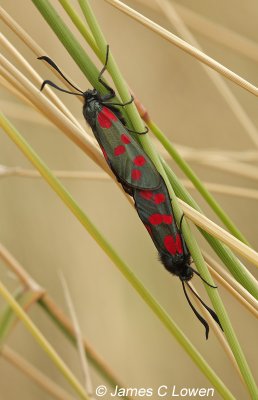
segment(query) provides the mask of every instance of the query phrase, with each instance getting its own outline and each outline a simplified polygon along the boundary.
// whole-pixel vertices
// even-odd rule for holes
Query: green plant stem
[[[97,55],[100,59],[101,55],[99,48],[98,48],[94,39],[91,33],[89,32],[84,23],[80,17],[76,12],[74,8],[71,4],[69,0],[58,0],[59,2],[70,17],[72,21],[79,31],[84,38],[90,46],[96,55]]]
[[[173,208],[177,221],[181,219],[182,212],[176,198],[173,190],[157,153],[156,152],[147,134],[139,139],[144,149],[153,162],[157,169],[163,177],[171,197],[173,200]],[[78,0],[85,17],[97,44],[101,51],[105,54],[107,46],[107,43],[88,1],[89,0]],[[182,228],[186,242],[194,259],[198,269],[202,272],[204,271],[204,277],[212,283],[212,279],[197,243],[191,233],[188,224],[183,219]],[[117,88],[122,100],[126,102],[130,99],[130,95],[127,86],[111,53],[110,52],[109,61],[110,73]],[[132,103],[126,109],[136,131],[141,131],[144,129],[142,120],[141,119],[134,103]]]
[[[75,329],[72,323],[66,315],[62,311],[55,302],[39,284],[33,279],[31,275],[26,272],[23,267],[5,247],[0,244],[0,258],[8,268],[13,271],[22,286],[17,289],[15,293],[12,293],[13,296],[23,309],[27,310],[37,302],[43,309],[58,327],[70,341],[74,345],[76,345],[76,334]],[[84,340],[84,347],[88,358],[101,377],[114,388],[117,386],[121,388],[125,386],[115,375],[108,365],[100,357],[87,340]],[[0,317],[0,343],[5,342],[10,334],[15,325],[17,318],[15,314],[8,304]],[[131,400],[128,396],[124,399]]]
[[[256,279],[254,277],[240,261],[229,248],[224,245],[218,240],[200,228],[198,228],[202,234],[230,272],[241,285],[247,290],[258,300],[258,287]],[[203,213],[201,209],[192,197],[180,182],[177,177],[171,169],[163,161],[163,165],[169,178],[175,192],[177,196],[199,212]]]
[[[31,0],[37,8],[46,21],[50,26],[66,49],[84,74],[92,85],[94,87],[101,92],[103,92],[103,87],[98,81],[98,71],[96,67],[91,60],[83,48],[69,29],[64,23],[60,17],[52,6],[48,0]]]
[[[95,40],[103,55],[102,58],[104,58],[107,44],[94,16],[88,2],[85,0],[79,0],[79,2],[86,18]],[[193,240],[189,230],[185,221],[183,223],[183,232],[188,246],[198,267],[202,272],[205,278],[209,276],[201,254],[195,241]],[[121,97],[122,101],[127,101],[129,98],[129,93],[118,69],[111,55],[110,54],[109,65],[109,69]],[[164,173],[163,169],[157,155],[146,137],[141,138],[141,143],[147,153],[163,176],[170,192],[172,198],[174,198],[172,189],[171,189],[169,180]],[[140,118],[134,107],[133,104],[127,108],[127,112],[130,116],[135,129],[138,130],[142,130],[142,125],[139,119]],[[173,206],[177,220],[181,217],[181,212],[175,200]],[[213,306],[218,309],[218,298],[211,294],[211,300],[217,304]],[[223,320],[225,324],[226,319],[224,314]],[[229,325],[228,333],[230,336],[230,325]],[[208,281],[211,281],[210,277]]]
[[[39,172],[56,193],[96,241],[103,250],[114,263],[120,271],[158,318],[162,323],[175,338],[188,354],[221,395],[225,399],[234,399],[233,395],[199,353],[175,323],[171,319],[167,313],[151,295],[138,278],[134,274],[92,223],[66,190],[62,184],[56,179],[46,165],[42,162],[38,156],[25,140],[6,118],[3,114],[0,114],[0,121],[3,128],[8,135],[20,149]]]
[[[85,62],[85,57],[81,58],[82,51],[81,47],[47,0],[33,0],[34,3],[60,39],[71,55],[75,60],[88,78],[92,78],[91,73],[87,75],[87,68],[90,68],[90,72],[94,73],[92,66]],[[88,2],[84,0],[79,0],[81,7],[86,18],[95,40],[103,55],[103,60],[106,53],[107,44]],[[172,188],[157,154],[154,149],[147,135],[143,135],[140,139],[143,147],[146,152],[152,160],[156,167],[163,177],[170,193],[171,198],[175,198],[174,194]],[[110,52],[109,63],[109,70],[121,97],[122,101],[127,101],[131,97],[121,74]],[[197,267],[201,264],[201,270],[206,269],[206,274],[209,274],[208,270],[202,256],[197,244],[190,232],[190,229],[184,220],[182,227],[186,242],[195,260]],[[133,102],[126,110],[136,131],[141,131],[145,128]],[[182,212],[176,199],[173,206],[177,222],[181,218]],[[95,81],[97,75],[95,69]],[[209,280],[212,281],[210,275]]]
[[[84,389],[63,361],[59,356],[54,349],[45,338],[40,331],[34,324],[28,316],[12,296],[10,292],[6,289],[4,285],[0,281],[0,294],[10,306],[16,314],[22,321],[27,328],[29,332],[33,335],[35,339],[44,350],[49,356],[57,367],[74,389],[81,399],[90,400]]]
[[[87,0],[78,0],[86,20],[92,32],[92,34],[102,54],[102,60],[105,60],[106,51],[107,47],[107,43],[95,16],[89,3]],[[122,102],[126,102],[130,100],[131,96],[126,83],[119,69],[119,68],[112,55],[110,51],[109,56],[108,64],[110,75],[111,75],[115,85],[122,100]],[[147,135],[142,135],[139,139],[142,145],[146,152],[152,160],[159,172],[163,175],[164,179],[166,179],[166,175],[163,168],[158,156],[153,147]],[[134,103],[134,102],[126,107],[125,111],[129,118],[134,128],[137,132],[141,132],[145,130],[145,127],[141,118]],[[169,181],[168,184],[170,186]]]
[[[205,288],[219,317],[225,331],[229,343],[238,363],[249,390],[253,392],[253,386],[256,388],[252,375],[236,337],[225,309],[217,291],[215,291],[206,285]],[[200,250],[186,222],[183,220],[182,228],[186,242],[199,271],[206,280],[212,283],[211,277]],[[164,178],[170,194],[173,200],[173,208],[178,222],[182,213],[176,199],[172,188],[157,154],[152,147],[148,137],[142,137],[140,141],[145,151],[150,157],[158,170]],[[101,51],[105,54],[107,45],[105,38],[90,6],[88,0],[78,0],[85,17],[97,44]],[[121,97],[122,101],[128,101],[130,97],[126,84],[111,54],[109,60],[110,73]],[[136,130],[142,129],[142,125],[138,124],[139,115],[133,103],[126,109]],[[214,209],[219,212],[226,222],[230,222],[214,200],[212,205],[217,207]],[[212,201],[212,196],[208,196],[208,192],[203,190],[203,194],[206,195],[206,200]],[[166,138],[160,136],[164,143]],[[199,180],[195,177],[196,182]],[[199,189],[202,187],[199,184]],[[130,116],[130,109],[132,113]],[[234,229],[238,232],[236,228]]]
[[[243,352],[234,331],[229,318],[222,302],[218,293],[218,291],[211,288],[205,286],[213,305],[216,312],[223,327],[227,340],[236,360],[244,380],[247,386],[252,397],[255,399],[255,393],[257,392],[257,388],[251,371],[248,365]],[[172,180],[175,191],[179,196],[178,186],[181,185],[183,191],[184,189],[180,183],[175,175],[171,171]],[[201,275],[208,281],[209,281],[205,270],[201,270]],[[245,272],[242,267],[241,271],[246,278],[246,270]],[[219,241],[217,241],[219,245],[223,248]],[[205,235],[210,236],[205,231]],[[210,237],[212,239],[216,242],[214,238]],[[168,174],[170,171],[167,170]],[[199,231],[203,232],[202,230]],[[226,253],[226,251],[223,252]]]
[[[5,309],[2,313],[0,320],[0,343],[3,343],[8,335],[9,332],[12,328],[16,319],[16,317],[12,309],[8,304]],[[25,302],[23,302],[25,294],[24,289],[23,287],[19,287],[13,295],[13,297],[18,304],[22,304]]]
[[[107,44],[95,17],[87,0],[79,0],[79,3],[91,30],[94,38],[102,54],[103,60],[106,52]],[[212,282],[212,281],[201,253],[196,243],[191,234],[186,222],[184,221],[182,226],[185,239],[197,266],[204,278]],[[179,219],[182,213],[178,205],[168,179],[164,171],[161,163],[147,136],[140,139],[142,145],[146,152],[150,157],[159,171],[165,179],[170,194],[174,201],[173,206],[177,221]],[[110,53],[109,62],[109,70],[123,102],[129,101],[130,96],[129,92],[117,66],[111,54]],[[218,293],[214,294],[211,289],[207,288],[208,293],[210,296],[216,310],[219,310],[218,314],[221,314],[221,320],[228,337],[231,337],[233,331],[228,318],[223,307],[219,307],[222,303],[219,298]],[[139,131],[143,130],[142,121],[133,103],[126,110],[135,129]],[[245,360],[234,335],[234,341],[230,343],[237,343],[237,351],[234,352],[241,355],[238,359],[243,366]],[[250,380],[246,379],[250,390]],[[248,377],[252,376],[248,369]]]
[[[238,229],[214,198],[205,187],[191,168],[183,159],[178,152],[157,125],[151,120],[149,120],[148,125],[151,130],[156,137],[161,143],[177,164],[184,173],[191,181],[202,196],[210,206],[216,214],[224,224],[233,235],[244,243],[250,246],[250,245],[242,233]]]
[[[192,182],[201,195],[207,202],[216,214],[234,236],[243,242],[249,245],[248,241],[235,225],[228,215],[223,210],[209,191],[205,187],[191,168],[182,158],[177,151],[154,122],[150,120],[148,125],[155,135],[185,174]],[[98,49],[96,51],[96,43],[92,36],[85,27],[79,16],[74,11],[72,7],[67,5],[67,0],[59,0],[74,23],[77,28],[99,58],[103,60]],[[103,34],[99,30],[95,18],[92,18],[93,12],[91,10],[89,14],[89,6],[85,0],[79,0],[80,4],[86,18],[92,29],[95,33],[96,37],[98,37],[98,42],[101,46],[105,41]],[[124,82],[119,78],[118,80],[113,78],[117,88],[118,87],[123,89],[118,91],[123,95]],[[116,67],[110,69],[108,64],[108,68],[112,75],[115,77],[119,77],[120,73]],[[134,115],[131,115],[131,119],[134,119]],[[127,97],[127,92],[124,98],[125,100]]]
[[[114,388],[117,386],[121,388],[125,387],[114,375],[106,365],[103,365],[103,361],[99,359],[97,355],[92,352],[92,349],[90,349],[86,346],[84,346],[86,355],[88,359],[102,378],[107,382],[108,382],[110,386]],[[69,329],[67,325],[66,325],[56,317],[56,315],[51,307],[49,307],[49,301],[46,301],[45,296],[38,300],[38,303],[60,330],[66,337],[75,347],[76,341],[75,334]],[[127,396],[122,396],[126,400],[132,400],[132,398]]]
[[[52,6],[48,0],[31,0],[47,23],[51,28],[70,55],[93,87],[103,94],[108,92],[98,80],[99,72],[83,48]],[[76,25],[80,31],[83,31],[84,36],[92,47],[93,50],[96,49],[98,57],[104,62],[105,58],[101,57],[101,53],[96,45],[95,40],[85,27],[82,29],[82,22],[79,17],[75,12],[72,12],[72,8],[66,0],[60,0],[63,6],[73,21],[76,21]],[[127,122],[128,126],[132,127],[130,122],[124,110],[121,110]],[[114,97],[114,101],[118,102],[120,99]]]

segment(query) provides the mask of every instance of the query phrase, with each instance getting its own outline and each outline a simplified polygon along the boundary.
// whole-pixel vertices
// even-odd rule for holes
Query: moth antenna
[[[197,272],[194,268],[190,267],[190,268],[193,272],[195,274],[200,277],[202,281],[208,285],[209,287],[213,288],[217,288],[217,286],[212,285],[205,280],[198,271]]]
[[[101,77],[107,68],[108,61],[109,55],[109,46],[107,43],[106,54],[105,62],[102,69],[99,74],[98,80],[102,81],[101,80]]]
[[[71,92],[67,90],[61,88],[51,81],[49,80],[45,80],[42,84],[40,90],[41,92],[45,86],[46,85],[52,86],[54,88],[58,89],[58,90],[63,92],[66,93],[79,96],[83,96],[83,94],[79,93]]]
[[[188,283],[187,281],[186,283],[187,285],[192,292],[195,296],[201,303],[209,313],[216,322],[220,327],[223,332],[224,332],[223,328],[216,313],[209,307],[208,307],[200,297],[192,288]]]
[[[197,311],[191,302],[189,298],[185,288],[184,281],[182,281],[183,290],[186,298],[188,302],[188,303],[196,316],[201,323],[202,323],[205,328],[205,332],[206,340],[208,339],[209,331],[209,326],[207,322]],[[188,285],[187,283],[188,287],[191,287]]]
[[[60,74],[67,83],[72,87],[79,92],[83,94],[83,93],[84,92],[79,89],[68,80],[59,68],[54,62],[53,60],[46,56],[42,56],[37,58],[40,60],[44,60],[45,61]]]

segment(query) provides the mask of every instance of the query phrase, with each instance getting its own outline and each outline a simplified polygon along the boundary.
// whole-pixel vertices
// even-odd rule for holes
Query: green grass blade
[[[124,387],[124,385],[122,386],[122,384],[118,382],[118,379],[114,377],[112,373],[110,373],[109,368],[103,368],[102,365],[102,361],[100,364],[96,358],[97,357],[92,356],[91,352],[86,352],[86,349],[85,351],[88,359],[91,363],[100,376],[112,387],[115,389],[116,386],[121,387]],[[60,330],[66,337],[75,347],[76,343],[76,340],[75,335],[73,335],[69,329],[63,324],[56,317],[53,313],[51,308],[49,307],[47,302],[42,298],[43,299],[39,299],[38,303]],[[132,400],[132,399],[126,396],[122,397],[126,400]]]
[[[203,373],[210,381],[224,399],[234,399],[233,395],[200,354],[195,348],[184,334],[166,312],[153,297],[118,254],[101,234],[89,219],[60,182],[56,179],[48,168],[24,139],[3,114],[0,114],[0,119],[2,126],[7,134],[25,155],[61,199],[72,212],[75,216],[87,230],[114,263],[119,270],[140,296],[150,308],[166,328],[175,338]]]
[[[251,373],[246,363],[240,347],[234,334],[228,318],[226,314],[221,301],[217,293],[215,295],[211,290],[207,289],[214,304],[215,309],[220,311],[221,317],[224,323],[223,325],[227,334],[227,338],[231,337],[231,346],[237,345],[237,350],[234,352],[239,362],[242,366],[242,374],[244,367],[247,371],[245,378],[250,391],[252,392],[254,387]],[[86,18],[95,40],[103,55],[103,59],[106,49],[106,42],[87,0],[78,0]],[[203,260],[201,253],[185,222],[183,224],[183,232],[188,246],[197,265],[205,279],[211,280],[206,265]],[[109,69],[121,97],[122,101],[127,101],[129,97],[128,91],[119,71],[111,55],[109,61]],[[171,195],[173,195],[173,191],[171,190],[170,183],[164,172],[160,162],[158,156],[153,149],[147,137],[141,138],[141,143],[147,153],[153,161],[157,168],[164,177]],[[127,111],[136,130],[142,130],[142,125],[139,121],[139,115],[134,113],[134,105],[129,106]],[[175,213],[177,220],[180,218],[181,212],[175,201],[174,206]]]
[[[98,57],[102,57],[99,49],[91,33],[89,32],[84,23],[80,17],[76,12],[74,8],[71,4],[69,0],[58,0],[59,2],[67,13],[76,27]]]
[[[206,232],[201,229],[199,229],[203,235],[220,258],[224,264],[239,283],[244,287],[258,300],[258,287],[256,279],[254,277],[239,260],[229,248],[228,248],[218,240]],[[171,169],[163,162],[164,167],[177,196],[198,211],[202,213],[201,209],[181,183],[177,177]]]
[[[83,388],[69,369],[59,356],[54,349],[45,338],[40,331],[31,320],[26,313],[20,306],[3,284],[0,281],[0,294],[9,305],[16,314],[21,320],[28,330],[39,344],[52,360],[56,366],[74,389],[81,399],[86,400],[90,400]]]
[[[5,341],[13,327],[17,318],[15,313],[14,313],[12,308],[11,308],[8,304],[2,313],[0,320],[0,342],[1,344]],[[24,304],[24,299],[25,293],[23,288],[19,288],[13,295],[13,297],[17,303],[21,305]]]
[[[212,195],[205,187],[191,168],[186,161],[182,158],[178,152],[172,144],[166,137],[164,134],[154,122],[150,120],[148,124],[149,127],[153,133],[164,147],[177,164],[179,167],[190,180],[198,191],[210,206],[216,214],[228,229],[230,233],[240,240],[246,244],[250,246],[247,240],[231,220],[229,216],[226,213],[220,206]]]
[[[97,78],[99,73],[96,67],[91,60],[83,48],[69,29],[64,23],[51,4],[48,0],[32,0],[32,1],[46,21],[55,33],[56,35],[84,74],[92,85],[101,92],[103,92],[103,86],[99,83]]]

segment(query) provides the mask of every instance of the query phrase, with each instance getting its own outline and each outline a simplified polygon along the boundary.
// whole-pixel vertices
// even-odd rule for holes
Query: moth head
[[[174,275],[178,276],[179,277],[181,281],[189,281],[193,276],[193,271],[190,265],[190,262],[189,257],[185,258],[185,256],[182,260],[182,256],[181,254],[175,255],[172,257],[169,255],[164,253],[160,253],[159,256],[160,260],[168,271]]]

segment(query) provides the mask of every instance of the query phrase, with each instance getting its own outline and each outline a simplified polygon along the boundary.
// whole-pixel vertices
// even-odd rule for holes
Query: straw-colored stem
[[[53,381],[40,371],[31,364],[20,355],[9,347],[5,345],[0,348],[0,355],[8,362],[23,373],[23,374],[34,382],[52,397],[58,400],[74,400],[74,398],[72,397]]]
[[[16,85],[21,92],[44,114],[58,127],[75,143],[99,165],[110,174],[112,175],[103,157],[99,148],[96,144],[96,141],[90,136],[76,126],[58,109],[45,97],[43,93],[40,93],[38,89],[34,87],[28,79],[23,75],[4,57],[0,55],[0,59],[2,67],[0,67],[3,75],[11,84]]]
[[[216,272],[207,262],[208,267],[215,281],[222,285],[230,294],[238,300],[240,304],[244,306],[255,318],[258,318],[258,309],[253,307],[244,297],[232,287],[230,283],[229,283]]]
[[[210,182],[203,182],[206,188],[212,192],[220,194],[249,199],[254,200],[258,200],[258,190],[239,187]],[[76,170],[72,171],[64,170],[54,170],[53,172],[56,177],[64,179],[107,181],[111,182],[110,176],[103,172],[86,171]],[[4,165],[0,165],[0,177],[5,177],[18,176],[24,178],[42,178],[39,172],[35,170],[23,168],[18,166],[16,167],[9,167]],[[195,189],[195,186],[189,181],[185,179],[181,179],[181,183],[188,189]]]
[[[192,359],[198,366],[204,374],[212,383],[219,393],[226,399],[233,399],[233,396],[220,379],[202,357],[183,333],[171,319],[169,316],[138,279],[106,240],[86,216],[60,182],[52,175],[50,171],[17,131],[2,114],[1,117],[1,122],[4,129],[8,135],[24,153],[33,164],[40,172],[52,188],[97,242],[118,268],[123,275],[134,288],[140,296],[152,310],[162,323],[181,345]],[[248,384],[253,389],[252,376],[247,365],[245,365],[246,371],[248,378]]]
[[[256,266],[258,267],[258,253],[254,250],[236,238],[219,226],[206,217],[201,213],[194,209],[183,201],[179,200],[181,206],[186,216],[196,225],[212,235],[214,237],[218,239],[239,254],[243,256],[250,261]]]
[[[203,230],[199,229],[201,233],[231,273],[254,297],[258,299],[258,287],[257,282],[253,275],[250,272],[240,261],[229,248],[227,248],[219,241],[215,238]],[[197,204],[184,187],[170,168],[164,163],[164,166],[171,182],[173,185],[176,195],[196,210],[202,212],[201,208]]]
[[[256,62],[258,61],[258,47],[257,43],[249,38],[222,25],[217,22],[215,22],[208,18],[193,10],[178,3],[174,2],[174,7],[181,17],[185,22],[189,28],[191,28],[196,32],[212,40],[216,43],[218,43],[231,49],[247,57]],[[146,0],[135,0],[139,3],[144,4],[145,7],[149,7],[156,12],[160,12],[160,8],[156,2],[146,2]]]
[[[223,65],[218,62],[199,50],[195,48],[186,42],[162,27],[126,5],[118,0],[104,0],[120,10],[149,29],[157,33],[163,38],[167,40],[187,53],[216,71],[244,89],[248,91],[258,97],[258,88]]]
[[[142,135],[139,139],[142,146],[154,164],[157,169],[163,177],[170,195],[173,200],[173,210],[178,223],[182,215],[182,212],[173,190],[158,155],[154,149],[147,135]],[[182,219],[182,230],[185,240],[197,267],[206,280],[212,282],[211,277],[202,256],[202,254],[194,237],[191,233],[188,225],[186,219]],[[97,44],[103,53],[106,51],[107,43],[95,16],[87,0],[78,0],[82,10]],[[128,90],[124,80],[111,54],[110,53],[109,62],[109,69],[114,82],[123,101],[127,101],[129,98]],[[137,111],[134,102],[127,108],[127,112],[132,122],[135,129],[139,131],[143,130],[143,124],[139,122],[140,117]],[[210,291],[208,287],[206,289],[213,302],[214,297],[210,296]],[[215,301],[219,301],[217,297]]]
[[[28,73],[33,83],[35,83],[40,89],[41,83],[42,85],[43,80],[40,76],[31,66],[16,48],[0,33],[0,43],[15,59]],[[45,91],[51,101],[77,126],[82,130],[83,129],[77,120],[59,99],[55,93],[47,86]]]
[[[233,353],[223,333],[218,325],[211,316],[210,314],[197,298],[193,294],[191,291],[188,291],[188,294],[194,302],[196,307],[201,313],[201,314],[205,319],[208,322],[209,326],[213,331],[218,341],[222,347],[230,362],[236,371],[238,375],[238,376],[241,380],[243,384],[244,382],[243,377],[240,370]],[[187,283],[189,284],[189,286],[200,296],[198,292],[194,286],[191,281]]]
[[[233,235],[244,243],[248,245],[248,242],[243,235],[238,229],[214,198],[209,192],[194,172],[190,167],[183,159],[177,151],[172,144],[166,137],[156,124],[151,120],[149,120],[148,125],[154,134],[175,161],[194,185],[213,210]]]
[[[34,291],[37,292],[42,292],[43,290],[31,277],[20,265],[10,252],[8,252],[6,248],[0,242],[0,257],[8,266],[13,273],[18,277],[20,281],[24,286],[25,288],[29,288]]]
[[[89,400],[89,398],[85,392],[84,389],[78,381],[73,374],[60,357],[55,350],[45,338],[40,331],[24,311],[19,305],[13,298],[11,294],[4,285],[0,281],[0,294],[4,299],[10,306],[16,314],[21,320],[35,339],[48,355],[73,388],[80,398],[85,400]]]
[[[26,271],[14,256],[0,243],[0,258],[4,261],[6,265],[19,280],[23,286],[33,292],[36,291],[37,297],[38,304],[44,309],[54,322],[68,338],[71,342],[75,343],[75,330],[74,326],[45,290],[38,290],[39,285]],[[111,386],[115,386],[124,387],[125,385],[121,383],[110,368],[95,351],[89,342],[84,339],[83,343],[85,351],[95,368],[97,369],[101,376],[109,382]]]
[[[214,85],[228,106],[231,110],[238,122],[244,129],[244,133],[248,134],[249,137],[256,147],[258,147],[258,132],[256,127],[234,94],[227,85],[223,78],[214,71],[205,65],[200,62],[200,66],[204,69],[203,70]],[[160,1],[156,0],[156,2],[160,8],[165,16],[171,23],[182,38],[197,49],[202,50],[201,46],[194,36],[187,27],[182,19],[177,12],[172,2],[167,0]]]
[[[217,271],[216,272],[220,277],[224,281],[239,294],[242,298],[246,300],[246,302],[252,306],[255,311],[258,311],[258,300],[253,296],[237,281],[221,266],[219,262],[218,262],[211,256],[207,253],[208,252],[203,251],[204,257],[208,264],[212,274],[213,274],[213,271]]]
[[[236,197],[248,199],[258,200],[258,190],[241,187],[234,186],[217,183],[209,182],[203,182],[204,186],[210,191],[216,193]],[[190,181],[183,179],[181,179],[181,183],[188,189],[195,189],[195,186]]]
[[[84,350],[83,338],[81,330],[72,299],[68,286],[67,281],[64,276],[65,275],[60,271],[60,277],[65,297],[69,312],[74,329],[77,348],[80,360],[81,367],[83,376],[85,390],[93,400],[93,386],[90,373],[89,366],[86,354]]]
[[[235,175],[236,174],[243,177],[257,181],[258,179],[258,168],[254,166],[249,165],[239,162],[232,162],[234,161],[227,162],[223,162],[217,163],[213,161],[205,160],[203,163],[202,160],[197,161],[199,164],[203,164],[224,172],[226,171]]]

